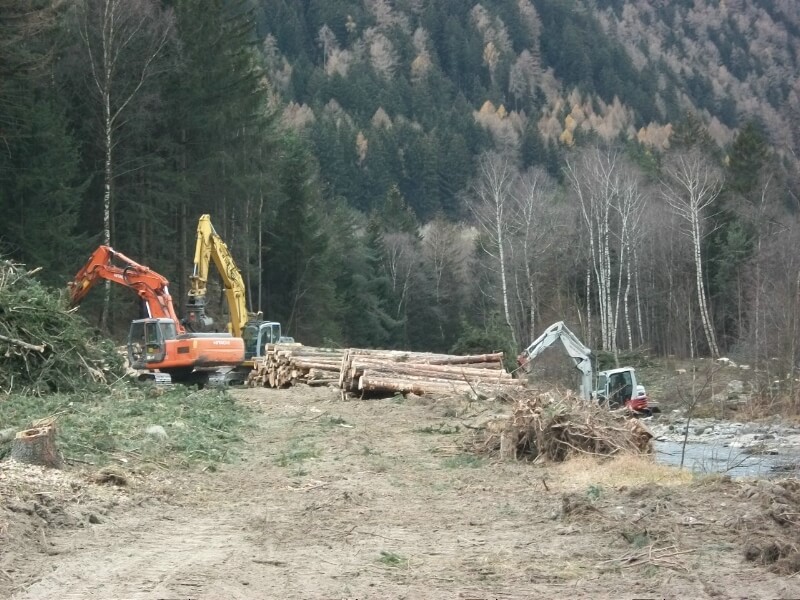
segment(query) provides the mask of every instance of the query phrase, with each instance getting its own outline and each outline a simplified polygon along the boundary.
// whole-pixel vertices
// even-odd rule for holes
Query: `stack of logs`
[[[249,377],[248,382],[251,387],[258,386],[277,388],[289,387],[298,383],[306,383],[312,385],[324,385],[338,383],[341,364],[345,350],[339,349],[310,347],[295,343],[293,344],[280,344],[269,346],[266,356],[256,359],[253,370]]]
[[[316,348],[293,344],[273,346],[268,352],[267,356],[257,361],[249,381],[251,386],[286,387],[299,382],[314,385],[335,384],[345,392],[361,394],[375,394],[414,393],[419,395],[476,392],[497,392],[499,388],[518,388],[522,383],[505,370],[502,365],[503,353],[462,356],[402,351],[355,349],[340,350],[325,348]]]

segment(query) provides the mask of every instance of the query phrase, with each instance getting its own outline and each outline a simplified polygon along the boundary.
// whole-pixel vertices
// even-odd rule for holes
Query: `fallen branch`
[[[16,339],[5,336],[0,334],[0,340],[7,342],[26,349],[43,353],[47,347],[44,345],[35,345]]]

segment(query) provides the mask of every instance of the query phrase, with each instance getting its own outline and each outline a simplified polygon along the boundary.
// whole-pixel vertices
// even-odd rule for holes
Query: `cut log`
[[[435,394],[441,394],[466,392],[472,389],[467,384],[431,382],[427,381],[416,381],[397,379],[390,379],[374,378],[370,376],[362,376],[359,381],[359,389],[363,391],[386,393],[413,393],[418,395]]]
[[[470,377],[465,379],[463,376],[451,377],[439,376],[443,374],[427,374],[399,373],[390,371],[375,370],[371,369],[363,372],[360,376],[360,378],[387,380],[418,381],[436,383],[453,386],[499,385],[511,387],[518,387],[525,384],[519,380],[510,379],[499,381],[493,377]]]
[[[445,356],[434,358],[428,361],[426,361],[433,365],[456,364],[485,363],[497,363],[502,364],[503,354],[504,353],[500,352],[499,353],[464,356]]]
[[[55,426],[51,425],[18,432],[12,442],[11,457],[15,460],[22,463],[38,465],[54,468],[59,468],[63,462],[57,450],[55,442]]]
[[[331,385],[334,386],[338,383],[338,379],[313,379],[306,382],[310,387],[318,387]]]
[[[512,375],[505,371],[481,369],[476,369],[471,366],[457,365],[436,365],[424,363],[388,363],[372,360],[358,359],[353,361],[352,367],[357,373],[367,371],[378,371],[390,373],[417,375],[429,375],[435,378],[460,379],[467,379],[480,378],[487,381],[494,380],[512,380]]]

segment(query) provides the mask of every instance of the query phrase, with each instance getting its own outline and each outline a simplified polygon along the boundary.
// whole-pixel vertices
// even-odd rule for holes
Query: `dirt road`
[[[235,392],[238,401],[254,405],[257,415],[244,460],[213,473],[159,473],[136,479],[106,511],[86,523],[80,507],[96,507],[106,487],[86,485],[87,494],[67,508],[81,523],[47,529],[41,540],[35,530],[20,533],[0,554],[0,596],[23,600],[50,598],[101,599],[410,598],[712,598],[800,598],[796,544],[800,527],[794,522],[800,495],[798,483],[743,483],[712,479],[688,481],[690,477],[632,462],[600,465],[584,460],[553,467],[492,462],[463,452],[462,443],[470,431],[464,427],[486,406],[387,400],[341,402],[336,391],[302,388],[286,391],[250,390]]]

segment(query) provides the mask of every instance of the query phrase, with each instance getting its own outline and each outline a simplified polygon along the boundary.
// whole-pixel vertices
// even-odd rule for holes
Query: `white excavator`
[[[637,382],[635,369],[631,367],[623,367],[599,372],[595,381],[590,349],[585,346],[569,329],[562,320],[549,327],[518,356],[518,363],[526,372],[530,371],[531,362],[554,343],[560,341],[581,374],[581,394],[584,399],[597,401],[612,408],[625,408],[639,415],[649,415],[651,411],[644,386]]]

